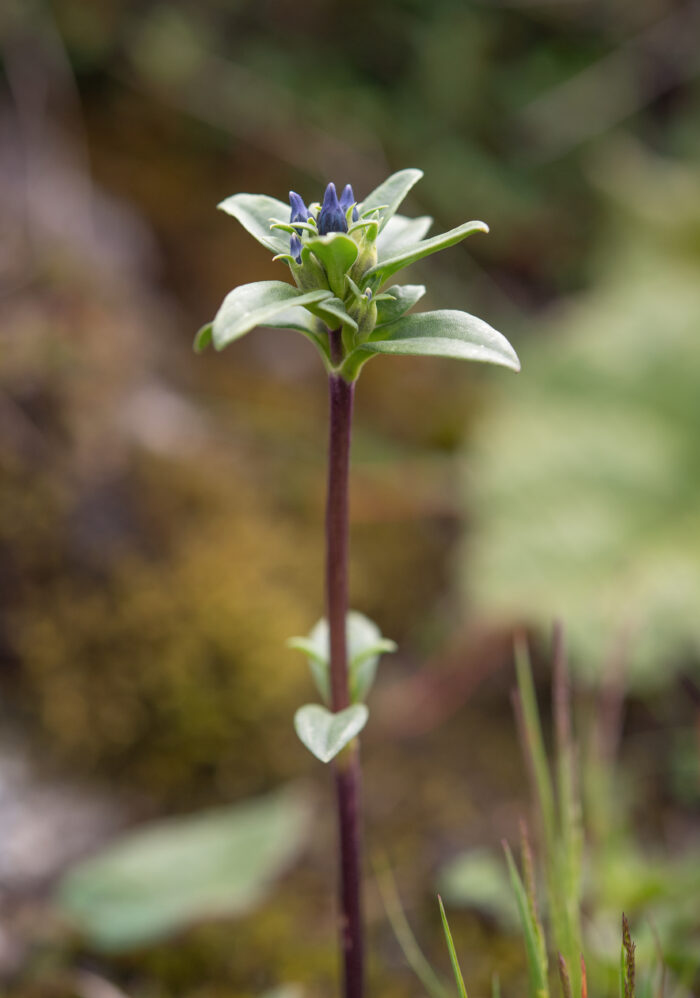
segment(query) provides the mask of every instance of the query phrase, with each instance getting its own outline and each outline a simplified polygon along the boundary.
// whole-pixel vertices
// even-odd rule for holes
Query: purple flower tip
[[[353,221],[358,221],[359,214],[356,205],[356,201],[352,186],[348,183],[344,189],[339,201],[341,207],[346,214],[349,206],[353,205],[352,218]]]
[[[347,223],[343,209],[339,201],[334,183],[330,182],[327,187],[324,196],[323,202],[318,219],[318,230],[320,235],[325,235],[331,232],[347,232]]]
[[[293,223],[297,222],[305,222],[310,218],[310,213],[303,200],[296,192],[290,190],[289,195],[291,210],[290,222]]]

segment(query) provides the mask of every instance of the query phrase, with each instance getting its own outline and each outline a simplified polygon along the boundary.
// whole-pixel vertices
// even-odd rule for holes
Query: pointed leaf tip
[[[213,322],[209,322],[200,328],[196,334],[194,339],[193,348],[196,353],[203,353],[212,343]]]
[[[362,204],[358,206],[361,214],[383,205],[380,215],[379,233],[383,230],[395,214],[399,206],[413,186],[422,178],[423,173],[420,169],[408,168],[399,171],[392,175],[369,194]]]
[[[460,998],[468,998],[464,981],[446,914],[443,902],[440,894],[437,894],[438,899],[443,929],[449,954],[456,986]]]
[[[381,284],[389,277],[400,270],[432,254],[455,245],[472,234],[479,232],[488,232],[488,227],[484,222],[473,220],[464,223],[446,232],[427,239],[422,239],[410,245],[402,244],[390,253],[383,253],[377,264],[366,273],[365,278],[367,280],[373,277]]]

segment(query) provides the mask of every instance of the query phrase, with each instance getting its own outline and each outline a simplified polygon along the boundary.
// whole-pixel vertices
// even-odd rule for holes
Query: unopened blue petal
[[[347,232],[347,223],[344,212],[338,199],[334,183],[330,182],[327,186],[318,219],[318,230],[320,235],[325,235],[331,232]]]
[[[310,217],[310,213],[302,198],[295,191],[290,191],[289,196],[291,211],[290,221],[292,224],[296,222],[306,222]],[[300,235],[301,230],[298,231]]]
[[[351,184],[347,184],[344,189],[339,201],[341,207],[346,214],[349,206],[353,205],[352,218],[353,221],[358,221],[359,215],[356,205],[356,201]]]
[[[290,238],[290,255],[295,259],[297,263],[301,264],[301,256],[302,244],[299,236],[293,234]]]

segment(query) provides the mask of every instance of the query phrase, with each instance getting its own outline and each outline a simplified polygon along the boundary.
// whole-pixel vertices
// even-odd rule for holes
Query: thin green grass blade
[[[524,749],[531,769],[537,801],[538,811],[542,822],[545,839],[545,846],[550,858],[553,853],[556,839],[556,821],[553,791],[533,682],[529,652],[525,640],[519,637],[515,643],[515,659],[517,680],[522,712]]]
[[[536,924],[532,917],[525,888],[508,844],[504,842],[503,845],[505,853],[510,877],[517,904],[522,926],[528,963],[530,991],[531,998],[548,998],[549,994],[547,965],[543,965]]]
[[[526,825],[522,821],[521,826],[521,846],[522,878],[532,925],[537,939],[540,963],[547,973],[548,961],[545,934],[539,916],[537,900],[533,855],[528,836]]]
[[[581,972],[578,957],[581,951],[581,935],[580,918],[582,839],[581,808],[576,786],[575,765],[576,754],[572,731],[571,690],[561,626],[557,626],[554,633],[553,654],[553,705],[556,753],[556,785],[559,808],[560,846],[557,854],[558,868],[556,883],[560,897],[558,906],[562,919],[560,943],[570,970],[573,995],[581,994]]]
[[[515,703],[524,755],[528,766],[533,790],[535,806],[541,830],[542,859],[545,872],[549,917],[554,946],[563,952],[568,961],[577,959],[578,950],[572,951],[572,942],[567,913],[568,907],[561,879],[560,840],[552,779],[546,753],[532,675],[529,653],[525,640],[521,638],[515,641],[515,658],[518,689]]]
[[[428,993],[433,998],[449,998],[449,992],[423,953],[407,920],[398,892],[395,880],[387,864],[381,871],[376,871],[377,884],[386,914],[398,943],[409,965]]]
[[[451,934],[444,907],[441,897],[438,894],[438,898],[443,928],[452,966],[454,976],[460,998],[468,998],[464,981]]]

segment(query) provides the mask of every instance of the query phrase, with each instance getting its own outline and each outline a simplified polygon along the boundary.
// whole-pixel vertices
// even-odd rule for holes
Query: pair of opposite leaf
[[[322,204],[306,206],[300,196],[291,192],[291,211],[283,202],[266,195],[236,194],[223,201],[219,207],[239,221],[249,233],[287,264],[295,283],[264,281],[239,286],[228,294],[212,322],[199,329],[194,346],[199,352],[212,343],[217,351],[260,325],[297,330],[307,337],[318,350],[328,371],[353,382],[368,359],[379,354],[429,355],[492,363],[519,370],[519,360],[509,342],[486,322],[465,312],[449,309],[406,315],[426,291],[423,285],[384,285],[395,273],[421,259],[457,243],[473,233],[489,231],[484,222],[469,221],[433,238],[425,238],[432,221],[427,215],[412,219],[396,213],[401,202],[423,172],[408,168],[392,175],[361,202],[357,202],[349,184],[338,199],[333,184],[329,184]],[[342,329],[342,355],[332,357],[327,329]]]
[[[294,717],[295,731],[302,742],[321,762],[330,762],[362,729],[368,720],[368,709],[364,702],[374,682],[380,655],[397,650],[395,642],[382,636],[376,624],[361,613],[350,611],[346,618],[346,635],[351,706],[335,713],[320,704],[308,704],[298,709]],[[306,654],[311,674],[325,703],[330,704],[330,639],[327,619],[320,619],[308,636],[291,638],[287,645]]]

